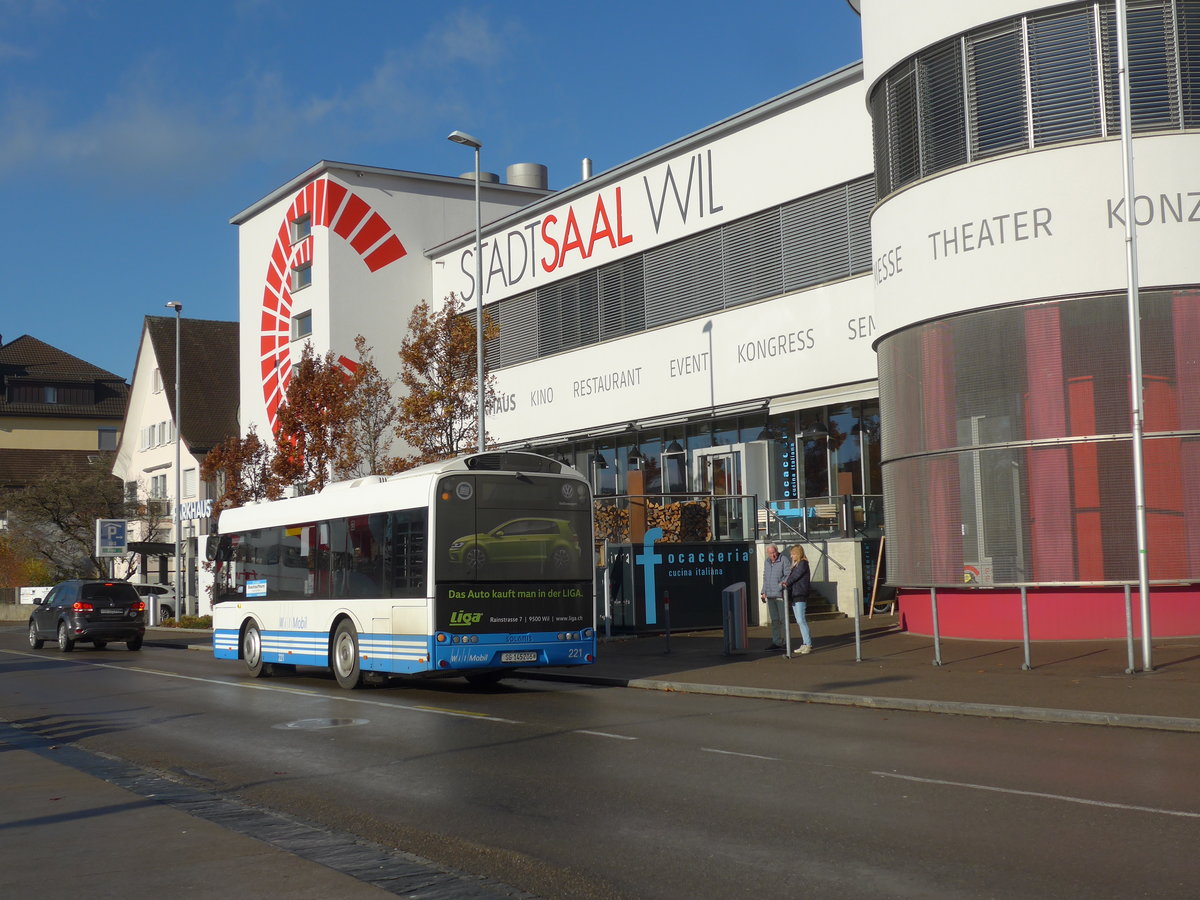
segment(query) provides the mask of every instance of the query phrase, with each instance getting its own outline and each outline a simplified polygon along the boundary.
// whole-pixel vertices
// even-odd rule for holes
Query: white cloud
[[[110,184],[133,177],[148,187],[200,185],[247,160],[290,158],[312,146],[314,160],[369,141],[402,142],[407,134],[418,134],[437,118],[464,113],[502,82],[503,63],[527,39],[523,27],[514,21],[495,21],[486,14],[464,9],[450,12],[405,46],[393,46],[361,82],[339,85],[332,78],[314,80],[329,91],[302,93],[282,72],[251,68],[213,92],[202,93],[187,77],[187,69],[161,51],[142,56],[116,78],[106,94],[83,117],[69,118],[77,97],[42,89],[10,92],[0,102],[0,179],[32,170],[49,177]],[[252,11],[257,0],[246,0],[241,12]]]

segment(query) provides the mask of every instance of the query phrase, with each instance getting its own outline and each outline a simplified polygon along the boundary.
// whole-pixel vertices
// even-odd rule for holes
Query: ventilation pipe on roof
[[[586,157],[582,159],[581,170],[581,180],[584,181],[589,180],[592,176],[592,159]]]
[[[508,166],[506,170],[506,180],[511,185],[546,190],[548,186],[548,170],[545,165],[533,163],[517,163]]]
[[[482,171],[480,173],[480,181],[490,183],[500,183],[500,177],[497,173]],[[459,177],[473,182],[475,177],[474,171],[461,173]]]

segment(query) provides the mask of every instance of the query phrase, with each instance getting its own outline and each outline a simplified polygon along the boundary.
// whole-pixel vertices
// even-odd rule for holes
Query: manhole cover
[[[355,718],[308,718],[275,725],[274,728],[285,730],[320,730],[343,727],[365,725],[370,720]]]

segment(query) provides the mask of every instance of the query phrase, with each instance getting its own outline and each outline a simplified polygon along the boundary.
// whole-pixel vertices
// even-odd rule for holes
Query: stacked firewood
[[[651,501],[647,505],[647,528],[663,528],[663,541],[672,543],[691,542],[706,542],[712,540],[709,500],[658,504]]]
[[[595,539],[598,545],[605,541],[612,543],[628,543],[630,539],[630,514],[628,509],[622,509],[609,504],[595,503],[594,510]]]

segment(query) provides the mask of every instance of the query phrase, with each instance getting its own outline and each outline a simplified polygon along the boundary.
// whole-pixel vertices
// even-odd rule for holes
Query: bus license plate
[[[509,652],[501,653],[500,657],[500,661],[504,663],[515,663],[536,662],[539,654],[535,651],[520,651],[518,652]]]

